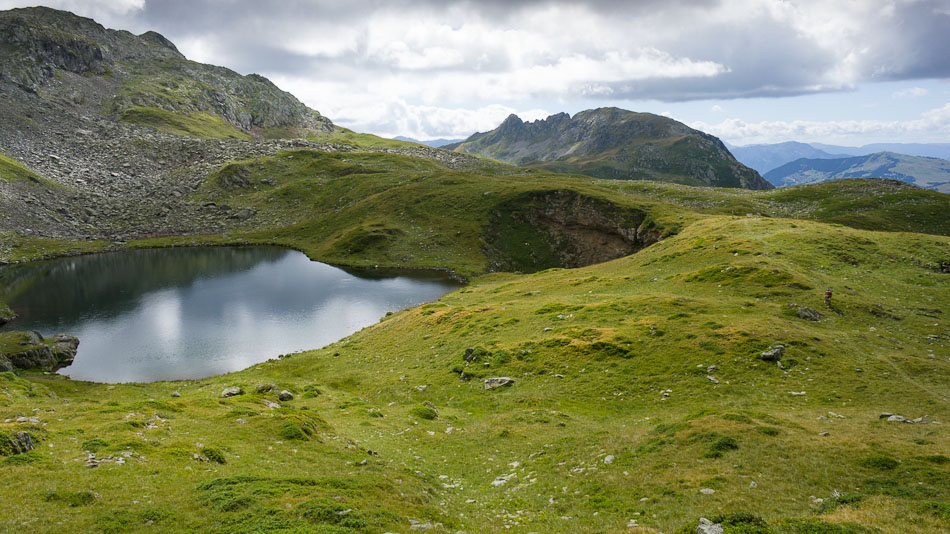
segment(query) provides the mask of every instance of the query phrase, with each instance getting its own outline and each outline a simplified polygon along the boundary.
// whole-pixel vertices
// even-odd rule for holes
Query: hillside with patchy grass
[[[137,36],[62,12],[38,7],[0,12],[0,264],[139,247],[266,244],[296,248],[315,260],[361,268],[441,269],[468,283],[440,300],[387,315],[376,324],[326,347],[274,358],[237,373],[197,380],[113,385],[76,381],[34,367],[64,365],[75,353],[74,337],[15,332],[17,312],[0,303],[0,532],[371,534],[392,533],[695,533],[701,517],[722,528],[722,534],[849,534],[934,533],[950,529],[950,218],[950,196],[892,180],[839,180],[768,191],[755,172],[737,163],[717,139],[661,117],[607,108],[526,124],[510,118],[499,130],[470,139],[453,152],[341,129],[265,79],[187,60],[154,31]],[[9,270],[0,282],[15,291],[25,284]],[[174,268],[187,281],[186,264]]]
[[[184,532],[408,532],[415,526],[434,532],[692,532],[700,516],[719,520],[729,532],[795,533],[938,532],[948,524],[950,438],[943,423],[950,419],[950,333],[942,320],[950,300],[950,274],[941,271],[950,249],[948,237],[870,232],[812,222],[758,217],[706,216],[687,223],[679,233],[625,258],[578,269],[550,269],[530,275],[497,274],[481,277],[439,301],[387,316],[380,323],[326,348],[261,364],[239,373],[196,381],[112,386],[71,381],[52,375],[3,375],[2,432],[28,432],[36,450],[6,456],[0,469],[3,499],[18,505],[0,521],[3,529],[142,532],[176,530]],[[821,291],[829,286],[836,290],[831,309],[821,304]],[[492,376],[513,379],[505,388],[485,389]],[[236,385],[244,394],[222,398],[223,389]],[[802,318],[805,307],[820,313],[818,322]],[[882,413],[896,414],[916,424],[887,420]],[[293,400],[277,400],[282,389],[294,394]]]

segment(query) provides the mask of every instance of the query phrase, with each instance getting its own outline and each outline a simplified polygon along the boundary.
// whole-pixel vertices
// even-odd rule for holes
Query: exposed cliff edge
[[[573,268],[596,264],[629,255],[659,240],[662,231],[654,226],[647,213],[637,209],[619,206],[606,200],[580,194],[571,190],[532,191],[515,197],[497,207],[486,237],[486,253],[491,260],[491,270],[531,272],[554,267]]]

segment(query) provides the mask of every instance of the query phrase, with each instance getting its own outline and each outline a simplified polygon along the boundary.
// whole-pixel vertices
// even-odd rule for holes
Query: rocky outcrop
[[[663,181],[695,185],[755,189],[769,189],[773,187],[755,171],[738,162],[719,139],[668,118],[647,113],[637,113],[615,108],[601,108],[579,112],[573,118],[564,113],[550,116],[546,119],[526,123],[514,115],[509,116],[500,126],[491,132],[475,134],[465,141],[444,148],[483,156],[515,164],[531,166],[553,171],[577,173],[601,178]]]
[[[515,382],[513,378],[507,377],[491,377],[485,379],[483,387],[487,390],[503,388],[512,386]]]
[[[73,362],[78,348],[79,342],[78,338],[65,334],[59,334],[51,338],[44,338],[40,333],[33,331],[27,332],[8,332],[0,334],[0,371],[38,369],[53,371],[69,365]]]
[[[15,319],[17,315],[13,310],[8,307],[4,305],[0,304],[0,326],[4,325]]]
[[[605,200],[580,194],[569,190],[551,190],[517,196],[497,206],[486,240],[486,252],[490,259],[492,270],[530,272],[553,267],[573,268],[595,264],[629,255],[659,240],[662,230],[654,226],[647,213],[633,208],[626,208]]]

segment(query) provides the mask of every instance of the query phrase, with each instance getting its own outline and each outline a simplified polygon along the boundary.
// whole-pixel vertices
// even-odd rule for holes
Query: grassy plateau
[[[387,154],[294,151],[227,165],[211,173],[193,200],[255,209],[262,223],[214,236],[157,238],[125,244],[55,242],[0,235],[3,262],[125,246],[270,243],[294,247],[321,261],[356,266],[445,268],[468,280],[468,285],[431,303],[385,316],[379,323],[324,348],[279,357],[237,373],[199,380],[106,385],[37,372],[0,373],[0,532],[234,532],[251,533],[516,532],[693,533],[701,516],[721,523],[726,534],[828,534],[946,532],[950,526],[950,260],[949,197],[885,181],[855,180],[760,192],[603,180],[486,164],[479,172],[453,171],[431,161]],[[609,205],[619,227],[655,237],[636,253],[573,270],[555,267],[567,252],[550,244],[580,225],[588,207]],[[27,432],[37,448],[17,454],[16,433]],[[485,389],[486,378],[512,378],[506,387]],[[498,261],[520,272],[490,273]],[[818,322],[801,317],[806,307],[821,313]],[[881,413],[897,414],[916,423],[888,421]],[[830,308],[821,299],[827,286],[835,291]],[[766,360],[760,355],[779,345],[783,354]],[[241,387],[242,395],[221,397],[227,387]],[[526,254],[548,245],[550,254]]]

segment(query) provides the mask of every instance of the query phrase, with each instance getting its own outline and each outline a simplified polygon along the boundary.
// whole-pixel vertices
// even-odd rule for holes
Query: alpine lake
[[[81,340],[74,363],[58,372],[74,379],[111,383],[203,378],[243,369],[283,354],[322,347],[377,322],[384,314],[435,300],[461,285],[444,273],[421,271],[346,270],[311,260],[300,252],[274,247],[193,247],[118,251],[0,267],[0,297],[21,316],[0,330],[35,330],[48,337],[58,333],[72,334]]]

